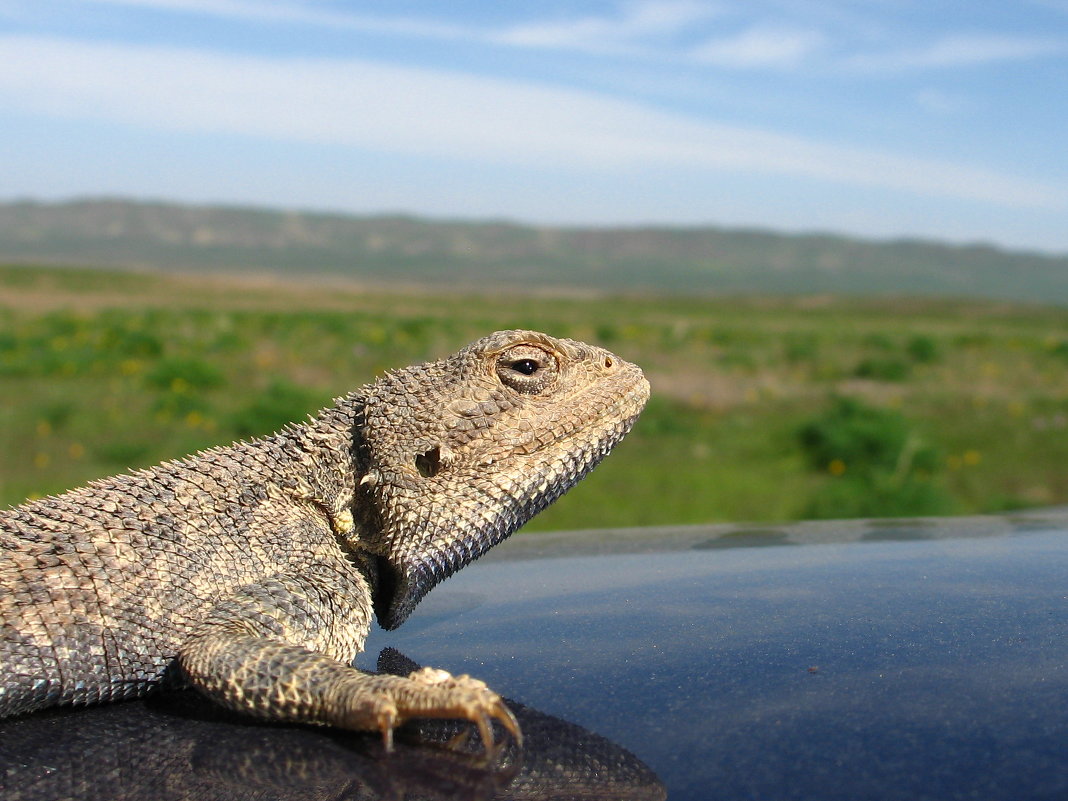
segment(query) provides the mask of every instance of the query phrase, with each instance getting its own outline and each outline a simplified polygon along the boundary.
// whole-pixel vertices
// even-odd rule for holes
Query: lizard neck
[[[315,504],[328,518],[335,535],[346,549],[358,549],[360,537],[353,523],[353,507],[358,479],[355,452],[354,432],[358,431],[363,404],[359,398],[351,395],[339,400],[335,406],[326,409],[310,421],[282,433],[288,441],[287,454],[293,458],[297,482],[292,489],[301,497]]]

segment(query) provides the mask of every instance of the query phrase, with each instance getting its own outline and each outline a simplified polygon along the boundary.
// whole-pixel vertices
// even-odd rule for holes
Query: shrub
[[[941,357],[941,349],[936,341],[929,336],[923,335],[918,335],[911,338],[906,346],[906,351],[909,356],[914,362],[924,364],[932,363],[938,361]]]
[[[258,436],[276,431],[291,422],[299,421],[315,410],[321,405],[321,397],[317,394],[285,380],[276,379],[257,397],[234,414],[231,419],[231,425],[238,437]]]
[[[873,333],[866,336],[863,341],[865,345],[869,348],[886,352],[891,351],[895,349],[894,342],[890,337],[882,333]]]
[[[825,470],[832,462],[839,461],[855,469],[894,469],[909,433],[908,425],[902,415],[893,411],[878,409],[848,397],[836,397],[828,411],[804,425],[799,432],[800,443],[808,461],[814,469]]]
[[[100,443],[93,448],[96,459],[104,463],[126,468],[142,463],[151,450],[149,443],[138,441],[111,441]]]
[[[911,373],[911,366],[903,360],[895,357],[873,357],[862,360],[854,370],[854,375],[858,377],[884,381],[905,381]]]
[[[819,345],[815,336],[807,335],[786,336],[784,347],[784,357],[789,364],[797,364],[803,362],[815,362],[819,356]]]
[[[886,475],[873,482],[870,477],[844,477],[832,480],[811,496],[803,510],[804,517],[811,519],[830,519],[880,517],[904,517],[948,514],[953,512],[953,506],[949,497],[940,487],[930,480],[911,478],[899,481],[890,481]]]
[[[101,337],[100,347],[116,357],[131,357],[158,358],[163,352],[163,342],[162,338],[153,333],[136,328],[130,328],[117,325],[106,328]]]
[[[597,343],[603,346],[610,346],[616,343],[619,338],[619,333],[616,325],[609,323],[601,323],[596,326],[595,331],[595,339]]]
[[[75,408],[72,403],[65,401],[55,401],[43,405],[40,410],[41,419],[45,421],[53,430],[58,431],[65,427],[69,421],[73,413]]]
[[[202,360],[193,358],[172,357],[161,360],[145,377],[146,382],[152,387],[179,393],[194,390],[204,390],[219,387],[224,383],[223,374],[215,366]]]
[[[835,398],[827,412],[801,427],[797,437],[810,468],[828,474],[828,479],[807,502],[803,515],[816,518],[938,514],[952,510],[950,499],[936,482],[936,474],[941,464],[938,453],[924,442],[900,413],[876,408],[851,398]]]
[[[185,417],[193,412],[204,416],[210,411],[211,407],[203,394],[189,392],[184,386],[171,391],[161,393],[152,404],[152,410],[165,419]]]

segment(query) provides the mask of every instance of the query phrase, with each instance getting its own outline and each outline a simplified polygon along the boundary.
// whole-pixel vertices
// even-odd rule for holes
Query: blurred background
[[[497,3],[309,0],[0,0],[0,505],[59,491],[100,476],[279,428],[393,367],[443,355],[496,328],[528,327],[603,344],[648,370],[655,396],[632,436],[579,489],[531,524],[543,528],[997,512],[1068,501],[1068,169],[1063,132],[1068,129],[1068,1],[768,0]]]

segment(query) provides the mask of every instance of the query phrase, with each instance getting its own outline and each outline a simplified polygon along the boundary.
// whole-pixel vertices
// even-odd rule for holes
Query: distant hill
[[[877,242],[824,234],[796,235],[706,227],[539,227],[500,222],[435,221],[401,216],[356,217],[347,215],[109,200],[80,200],[60,203],[13,202],[0,204],[0,260],[10,263],[55,263],[202,271],[266,271],[290,274],[337,274],[373,281],[400,281],[453,286],[539,288],[573,287],[618,291],[657,291],[671,293],[813,293],[941,295],[1068,303],[1068,257],[1008,251],[988,246],[956,246],[916,240]]]

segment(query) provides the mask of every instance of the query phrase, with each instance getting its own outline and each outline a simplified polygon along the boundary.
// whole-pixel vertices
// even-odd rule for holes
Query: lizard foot
[[[411,673],[405,687],[395,690],[392,698],[393,704],[378,717],[378,724],[387,751],[392,748],[393,732],[395,727],[410,719],[425,718],[459,719],[471,722],[477,727],[486,751],[492,754],[495,744],[492,723],[496,720],[512,737],[518,746],[522,746],[522,735],[516,718],[498,694],[489,689],[484,682],[466,675],[455,676],[441,669],[425,667]]]

